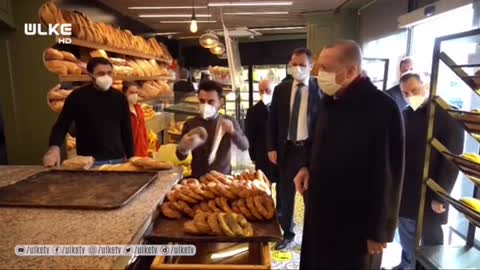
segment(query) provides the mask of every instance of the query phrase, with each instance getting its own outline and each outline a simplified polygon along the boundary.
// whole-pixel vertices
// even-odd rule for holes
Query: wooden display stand
[[[271,252],[268,243],[200,243],[196,245],[197,252],[195,256],[168,257],[160,256],[155,258],[151,267],[152,270],[176,269],[200,269],[217,270],[221,269],[230,270],[235,269],[250,270],[271,269]]]

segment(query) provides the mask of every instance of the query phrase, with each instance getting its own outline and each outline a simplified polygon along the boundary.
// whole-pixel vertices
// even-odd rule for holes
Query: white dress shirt
[[[309,82],[309,78],[302,82],[305,85],[301,89],[302,92],[300,106],[298,123],[297,130],[297,141],[302,141],[308,139],[309,135],[308,124],[308,114]],[[301,83],[294,79],[292,86],[290,101],[290,116],[291,118],[294,102],[295,96],[298,89],[298,84]],[[288,140],[291,140],[289,132],[288,133]]]

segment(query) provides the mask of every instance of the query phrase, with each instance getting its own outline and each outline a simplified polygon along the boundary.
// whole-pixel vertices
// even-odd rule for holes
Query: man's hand
[[[309,180],[310,176],[309,173],[308,168],[304,167],[302,168],[301,168],[294,179],[295,186],[297,191],[303,196],[306,190],[308,190]]]
[[[223,118],[221,121],[222,127],[225,132],[226,133],[232,135],[236,134],[235,133],[235,129],[232,121],[228,119]]]
[[[48,151],[47,151],[43,157],[43,165],[46,167],[55,167],[60,166],[61,157],[60,156],[60,148],[57,146],[51,146]]]
[[[277,151],[272,151],[268,152],[268,155],[270,162],[277,165]]]
[[[441,214],[445,212],[446,210],[445,205],[442,203],[435,200],[432,200],[431,205],[433,211],[437,214]]]
[[[383,248],[384,250],[387,246],[387,243],[381,243],[370,240],[367,240],[367,244],[368,250],[369,255],[374,255],[383,253]]]
[[[208,137],[207,131],[202,127],[198,127],[193,129],[184,135],[181,139],[178,145],[178,151],[183,154],[187,155],[192,151],[201,145],[203,145]]]

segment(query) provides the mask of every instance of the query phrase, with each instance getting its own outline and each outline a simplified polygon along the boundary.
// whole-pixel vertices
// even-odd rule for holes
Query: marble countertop
[[[152,215],[168,191],[181,175],[179,170],[174,170],[159,174],[159,178],[148,186],[124,207],[109,211],[28,208],[0,207],[0,269],[123,269],[128,263],[129,257],[19,257],[15,255],[15,245],[55,245],[83,245],[96,244],[113,245],[140,244],[145,230],[152,221]],[[11,184],[45,169],[38,166],[0,166],[0,187]]]

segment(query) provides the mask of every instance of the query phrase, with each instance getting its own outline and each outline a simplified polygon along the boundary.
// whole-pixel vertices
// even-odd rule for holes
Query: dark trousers
[[[284,156],[284,158],[279,166],[280,176],[277,186],[277,212],[279,221],[284,233],[284,239],[292,239],[295,237],[294,228],[294,217],[295,195],[296,192],[294,183],[294,179],[299,170],[306,164],[306,150],[304,146],[297,146],[287,142],[286,150]]]

